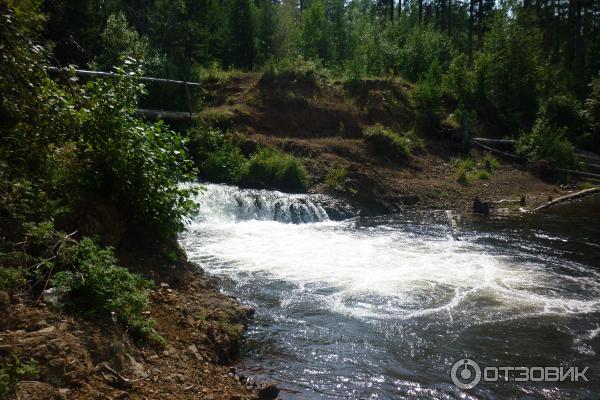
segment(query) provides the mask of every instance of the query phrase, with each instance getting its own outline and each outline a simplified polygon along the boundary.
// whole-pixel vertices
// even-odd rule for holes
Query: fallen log
[[[560,197],[554,200],[550,201],[546,204],[525,212],[530,213],[534,213],[549,207],[551,207],[566,201],[570,201],[593,195],[600,193],[600,187],[596,187],[594,188],[586,189],[578,192]]]

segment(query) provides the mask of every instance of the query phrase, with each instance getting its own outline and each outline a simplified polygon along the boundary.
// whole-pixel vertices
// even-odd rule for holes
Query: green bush
[[[239,182],[243,185],[278,189],[286,191],[299,192],[305,192],[308,187],[308,176],[302,164],[292,156],[268,149],[262,149],[249,159],[246,169]]]
[[[329,170],[325,178],[325,183],[330,190],[336,190],[340,191],[344,189],[345,181],[347,177],[348,171],[347,167],[341,166],[336,164]]]
[[[224,133],[219,130],[200,125],[189,131],[190,138],[190,152],[198,167],[200,176],[204,179],[215,182],[222,182],[247,186],[276,189],[299,192],[307,191],[308,183],[307,174],[300,162],[292,156],[269,149],[254,150],[245,156],[240,147],[240,138],[231,132]]]
[[[544,100],[540,106],[539,116],[547,120],[550,125],[556,128],[564,128],[568,139],[572,143],[576,143],[584,137],[586,126],[585,114],[582,111],[582,107],[579,101],[574,97],[570,95],[554,95]]]
[[[182,187],[179,183],[194,180],[195,174],[192,161],[188,159],[184,138],[169,129],[160,121],[153,124],[146,123],[135,117],[138,96],[144,91],[138,80],[141,70],[132,64],[121,71],[127,78],[112,80],[98,80],[87,84],[85,102],[78,111],[79,123],[76,127],[79,138],[78,154],[84,161],[84,166],[80,172],[82,188],[87,195],[109,194],[116,202],[126,218],[129,227],[158,235],[173,235],[183,228],[182,219],[195,210],[195,203],[190,199],[194,189]]]
[[[546,118],[539,118],[536,122],[532,131],[520,138],[517,144],[517,152],[521,155],[527,158],[528,162],[532,164],[542,161],[547,163],[551,166],[563,168],[575,168],[577,164],[573,145],[565,137],[565,129],[553,127]]]
[[[316,61],[310,61],[298,56],[297,58],[286,58],[279,60],[270,59],[265,64],[260,82],[265,83],[275,84],[283,86],[288,85],[294,85],[312,87],[316,86],[320,77],[328,75],[325,69]]]
[[[396,160],[403,160],[410,156],[412,148],[412,143],[409,139],[394,132],[386,128],[378,124],[367,129],[364,133],[364,140],[367,146],[374,152],[380,155]]]
[[[111,248],[99,248],[90,238],[84,238],[80,242],[64,248],[61,258],[68,268],[54,274],[51,282],[54,288],[62,295],[67,296],[69,309],[90,319],[111,316],[134,337],[153,340],[160,342],[163,341],[154,330],[155,322],[143,314],[149,307],[148,291],[152,286],[152,282],[130,272],[126,269],[118,266]]]
[[[24,379],[36,379],[38,376],[38,370],[37,366],[38,364],[35,360],[31,359],[27,362],[22,362],[20,359],[13,355],[10,360],[0,363],[0,400],[7,400],[13,398],[18,383]]]
[[[0,266],[0,290],[16,290],[23,287],[26,283],[26,280],[24,274],[20,269],[2,266]]]
[[[600,148],[600,72],[597,77],[593,79],[589,86],[590,89],[590,93],[584,103],[583,114],[587,124],[587,131],[584,136],[580,141],[581,146],[594,151]]]
[[[188,132],[190,139],[189,147],[191,156],[197,166],[201,178],[214,182],[237,183],[246,167],[247,161],[240,149],[237,137],[231,133],[225,133],[221,130],[208,127],[204,125],[200,124]]]

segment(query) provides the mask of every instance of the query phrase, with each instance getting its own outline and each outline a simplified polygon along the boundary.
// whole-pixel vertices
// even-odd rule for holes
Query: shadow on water
[[[247,335],[241,368],[252,375],[279,382],[282,399],[293,399],[504,398],[594,398],[600,391],[600,269],[600,197],[569,206],[559,206],[538,215],[462,219],[457,227],[461,241],[452,240],[443,213],[409,213],[393,217],[299,224],[252,220],[236,221],[206,218],[193,226],[181,239],[191,258],[202,263],[208,270],[223,277],[225,290],[258,309]],[[589,366],[588,382],[483,382],[472,390],[461,390],[452,384],[449,373],[454,362],[466,356],[485,366]],[[205,209],[220,215],[214,204]]]

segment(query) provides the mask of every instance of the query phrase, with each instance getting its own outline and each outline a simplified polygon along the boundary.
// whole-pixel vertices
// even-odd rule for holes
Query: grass
[[[413,143],[408,137],[399,134],[377,123],[376,125],[367,129],[363,134],[363,138],[369,149],[375,153],[394,160],[402,160],[407,158],[411,155]]]
[[[347,175],[348,171],[346,167],[342,166],[336,164],[330,169],[325,178],[325,183],[329,189],[334,190],[340,191],[344,190],[345,182]]]
[[[481,160],[476,161],[470,158],[458,159],[453,160],[453,166],[456,172],[456,181],[463,185],[468,185],[473,179],[486,180],[490,180],[494,172],[498,169],[500,165],[499,161],[487,153]]]

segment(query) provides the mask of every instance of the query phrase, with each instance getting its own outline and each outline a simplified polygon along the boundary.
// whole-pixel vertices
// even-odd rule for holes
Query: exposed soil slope
[[[167,341],[166,348],[156,348],[133,343],[127,334],[110,321],[94,323],[64,313],[41,302],[0,292],[0,354],[4,359],[12,353],[24,361],[33,358],[39,363],[40,380],[19,382],[17,389],[17,398],[26,399],[248,399],[259,398],[259,388],[249,384],[244,377],[237,376],[234,369],[227,366],[238,354],[241,334],[253,310],[243,307],[217,290],[217,281],[192,264],[186,263],[156,276],[170,277],[159,284],[151,294],[152,304],[150,314],[158,323],[157,330]],[[273,388],[263,388],[262,394]]]
[[[445,123],[439,129],[417,132],[425,145],[404,162],[391,161],[369,151],[362,139],[362,132],[368,127],[378,123],[402,133],[413,131],[414,115],[410,100],[411,84],[400,80],[388,79],[365,80],[351,85],[323,80],[298,81],[287,79],[264,80],[259,74],[240,74],[225,82],[213,82],[209,89],[208,104],[201,113],[205,121],[234,130],[261,144],[281,149],[300,158],[312,177],[311,192],[328,192],[347,200],[371,214],[394,212],[407,207],[426,209],[449,209],[460,212],[471,212],[475,196],[488,203],[503,200],[517,201],[525,195],[527,208],[543,204],[550,198],[566,193],[571,189],[538,179],[521,166],[509,160],[501,160],[501,166],[486,180],[474,178],[466,184],[457,182],[457,173],[453,166],[453,159],[470,157],[475,160],[481,159],[485,154],[475,149],[466,149],[452,137],[459,133],[457,128]],[[325,178],[334,166],[346,168],[347,174],[343,189],[333,191],[325,185]]]

